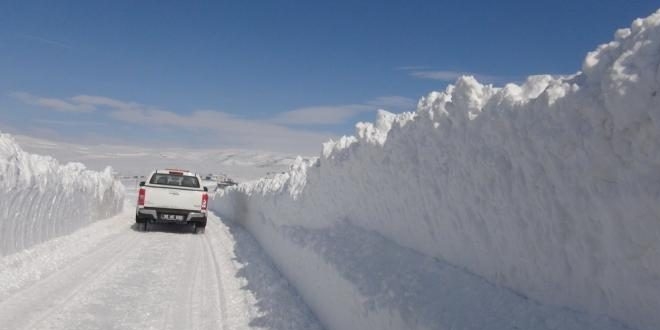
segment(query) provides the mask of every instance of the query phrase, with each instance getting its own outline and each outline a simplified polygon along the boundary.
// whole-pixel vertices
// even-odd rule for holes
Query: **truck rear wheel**
[[[194,223],[193,226],[193,233],[196,234],[203,234],[205,231],[205,226],[201,226],[203,225],[199,223]]]

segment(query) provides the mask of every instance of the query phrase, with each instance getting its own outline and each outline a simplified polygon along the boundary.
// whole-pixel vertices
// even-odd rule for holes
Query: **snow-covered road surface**
[[[38,245],[30,249],[0,259],[0,329],[236,329],[255,328],[278,329],[320,329],[314,316],[276,270],[254,240],[242,228],[224,222],[211,213],[205,235],[194,235],[185,227],[153,226],[153,231],[145,233],[136,231],[132,225],[134,212],[132,195],[128,197],[123,213],[113,218],[97,222],[70,235]]]

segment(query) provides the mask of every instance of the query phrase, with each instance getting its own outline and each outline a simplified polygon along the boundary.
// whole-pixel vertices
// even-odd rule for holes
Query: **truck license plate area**
[[[162,220],[173,221],[181,221],[183,220],[183,216],[181,215],[163,214],[161,214],[161,218]]]

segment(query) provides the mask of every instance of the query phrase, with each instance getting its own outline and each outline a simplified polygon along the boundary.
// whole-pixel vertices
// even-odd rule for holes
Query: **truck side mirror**
[[[145,181],[141,181],[140,183],[139,181],[139,186],[142,187],[145,185]]]
[[[208,192],[208,187],[204,186],[203,189],[205,192]]]

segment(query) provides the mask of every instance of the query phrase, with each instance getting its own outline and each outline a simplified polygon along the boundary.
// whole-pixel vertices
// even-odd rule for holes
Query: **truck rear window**
[[[151,178],[149,182],[151,184],[165,185],[169,186],[182,187],[199,188],[200,184],[198,180],[195,176],[176,175],[161,173],[155,173]]]

